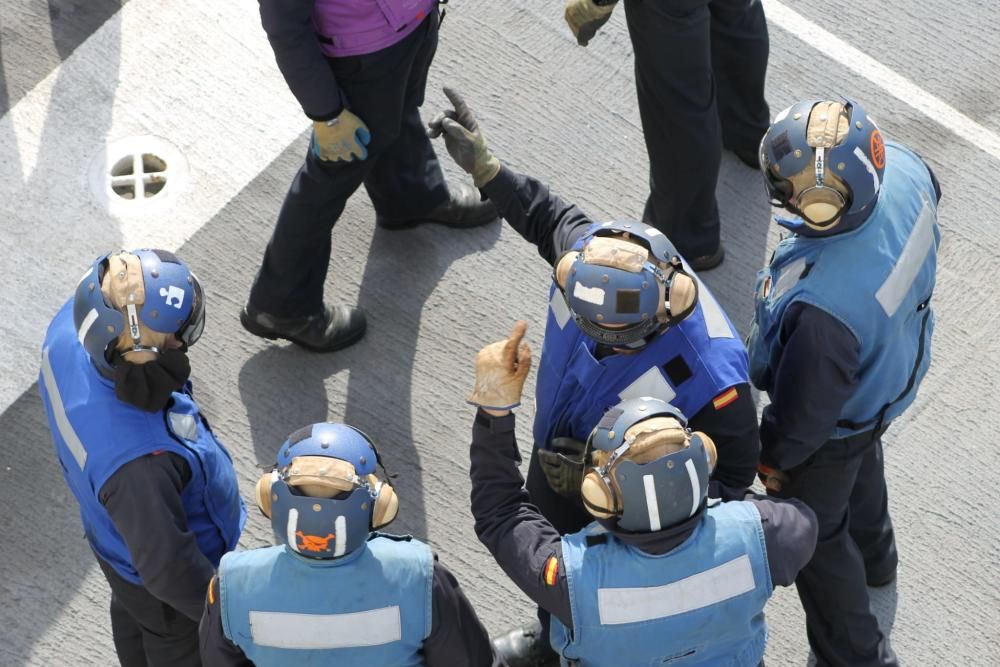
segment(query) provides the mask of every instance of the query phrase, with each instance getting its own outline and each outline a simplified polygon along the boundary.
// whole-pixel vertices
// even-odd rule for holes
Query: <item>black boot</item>
[[[498,221],[498,213],[493,203],[488,200],[482,201],[478,190],[468,184],[462,184],[450,191],[450,199],[427,213],[413,218],[398,219],[377,215],[376,222],[382,229],[393,230],[409,229],[425,223],[434,223],[454,228],[471,228]]]
[[[341,305],[335,306],[327,306],[319,313],[306,317],[282,319],[260,311],[248,302],[240,313],[240,320],[244,328],[252,334],[269,339],[285,339],[315,352],[328,352],[344,348],[358,341],[366,331],[366,321],[364,313],[359,309]]]
[[[497,655],[503,658],[508,667],[559,667],[560,663],[558,654],[553,650],[544,636],[540,624],[536,622],[529,626],[513,630],[492,640],[494,649]]]
[[[697,272],[703,272],[715,268],[721,264],[725,256],[725,251],[721,241],[715,252],[705,255],[694,257],[688,257],[687,260],[690,267]]]

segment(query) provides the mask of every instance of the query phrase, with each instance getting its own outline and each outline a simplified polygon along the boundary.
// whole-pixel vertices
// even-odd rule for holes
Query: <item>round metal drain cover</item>
[[[186,186],[188,174],[187,163],[178,149],[165,139],[155,136],[141,136],[122,139],[109,144],[103,153],[96,157],[90,171],[90,183],[98,202],[112,214],[148,213],[166,206],[173,197]]]

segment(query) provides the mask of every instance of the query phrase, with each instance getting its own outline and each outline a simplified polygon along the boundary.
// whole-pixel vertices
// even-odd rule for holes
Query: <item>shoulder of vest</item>
[[[752,502],[746,501],[734,500],[720,503],[716,505],[707,508],[707,512],[709,516],[718,517],[723,517],[741,520],[748,520],[760,522],[761,518],[757,508]]]

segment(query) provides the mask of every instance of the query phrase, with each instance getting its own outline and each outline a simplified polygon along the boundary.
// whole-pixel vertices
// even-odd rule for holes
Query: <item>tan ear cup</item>
[[[585,502],[585,507],[589,513],[598,518],[610,518],[616,515],[614,510],[616,505],[612,492],[601,477],[594,469],[585,475],[581,487],[581,495]]]
[[[714,471],[717,461],[717,449],[712,439],[706,434],[700,431],[696,431],[693,435],[699,436],[708,455],[710,472]]]
[[[559,261],[556,268],[555,273],[556,282],[561,288],[565,288],[570,270],[573,264],[579,255],[578,252],[573,251],[565,254]]]
[[[255,488],[255,497],[257,505],[264,516],[270,518],[271,516],[271,509],[272,495],[271,490],[272,484],[278,472],[274,471],[265,474],[260,477]]]
[[[374,488],[378,491],[373,510],[371,525],[372,529],[379,529],[389,524],[395,519],[398,512],[398,498],[393,487],[389,483],[376,480]],[[375,477],[372,474],[368,477]]]
[[[697,297],[697,288],[694,279],[686,274],[678,272],[674,275],[668,297],[671,313],[675,315],[689,311],[693,306]]]

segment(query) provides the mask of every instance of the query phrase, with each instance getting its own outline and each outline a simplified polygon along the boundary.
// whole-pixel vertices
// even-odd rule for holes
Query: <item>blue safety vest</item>
[[[879,199],[869,219],[856,230],[824,239],[792,235],[780,241],[769,265],[757,275],[755,319],[748,340],[752,380],[757,387],[768,392],[773,388],[773,375],[782,356],[781,323],[786,308],[795,301],[810,304],[833,316],[853,333],[860,345],[858,386],[842,409],[832,438],[842,438],[888,424],[911,404],[930,363],[934,317],[929,303],[935,284],[937,248],[940,240],[935,192],[929,172],[918,156],[895,143],[887,143],[885,171]]]
[[[71,298],[51,322],[43,346],[39,386],[63,474],[79,504],[85,534],[95,552],[126,580],[141,586],[143,582],[133,564],[130,552],[98,496],[107,480],[125,463],[155,452],[173,452],[186,460],[192,475],[181,495],[188,525],[201,551],[216,566],[224,553],[235,547],[247,516],[239,495],[238,480],[229,454],[208,428],[188,390],[174,393],[171,404],[161,412],[149,413],[116,399],[113,382],[99,374],[76,336]]]
[[[713,399],[728,388],[748,381],[748,363],[746,350],[727,316],[707,286],[698,279],[698,303],[690,316],[655,337],[638,351],[631,354],[614,353],[599,360],[595,357],[597,343],[582,332],[576,324],[560,290],[553,283],[537,379],[535,397],[534,441],[536,447],[547,448],[554,437],[573,437],[585,441],[607,409],[625,399],[646,396],[662,399],[674,405],[690,419]],[[579,251],[590,236],[589,232],[573,248]]]
[[[432,628],[433,557],[429,547],[416,539],[407,540],[376,534],[362,547],[339,559],[310,559],[295,553],[284,545],[227,554],[219,567],[220,610],[224,634],[258,667],[292,665],[373,665],[399,667],[424,665],[421,649]]]
[[[562,538],[563,561],[569,589],[573,627],[569,629],[553,616],[550,637],[551,645],[562,656],[563,664],[586,667],[651,666],[674,664],[709,666],[755,667],[762,659],[768,634],[763,609],[773,590],[759,512],[751,502],[730,502],[706,509],[705,517],[686,542],[663,555],[650,555],[605,533],[599,542],[593,539],[603,531],[596,522],[581,531]]]

